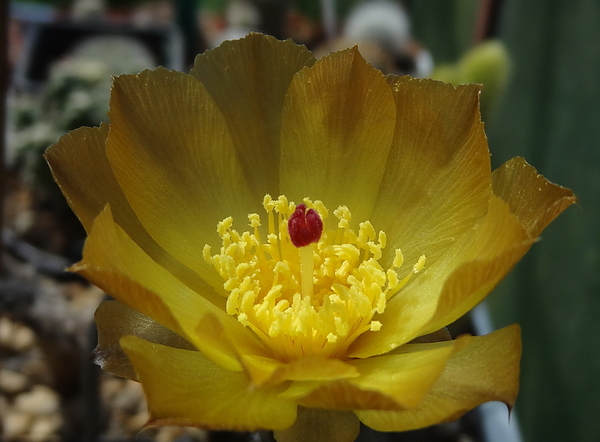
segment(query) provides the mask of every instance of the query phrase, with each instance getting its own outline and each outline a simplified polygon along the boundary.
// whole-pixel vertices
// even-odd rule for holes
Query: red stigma
[[[306,210],[306,204],[299,204],[296,208],[294,212],[290,217],[288,221],[288,231],[293,245],[297,247],[303,247],[316,242],[320,239],[323,229],[323,223],[318,213],[313,209]]]

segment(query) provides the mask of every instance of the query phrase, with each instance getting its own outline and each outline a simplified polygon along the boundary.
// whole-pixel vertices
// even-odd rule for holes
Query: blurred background
[[[509,427],[506,408],[481,407],[456,423],[401,435],[362,431],[359,441],[473,441],[504,442],[597,441],[600,437],[600,142],[600,2],[596,0],[64,0],[0,1],[0,161],[2,239],[0,250],[0,441],[132,441],[148,417],[140,385],[103,373],[88,360],[95,343],[94,310],[106,294],[63,269],[79,258],[85,235],[50,176],[41,154],[69,129],[106,122],[111,76],[161,66],[188,71],[196,54],[254,30],[303,43],[319,56],[357,44],[364,57],[385,73],[430,77],[458,84],[483,83],[482,108],[494,168],[515,155],[523,156],[550,180],[572,189],[580,201],[544,231],[543,237],[475,314],[454,326],[454,331],[486,332],[518,321],[523,329],[522,387]],[[210,432],[181,428],[142,431],[135,440],[180,441],[259,440],[257,435]]]

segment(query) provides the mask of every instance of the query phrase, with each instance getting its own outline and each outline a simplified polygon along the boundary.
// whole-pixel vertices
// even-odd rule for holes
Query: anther
[[[305,204],[299,204],[296,208],[293,214],[289,217],[288,224],[288,232],[293,245],[299,248],[304,247],[312,243],[316,243],[320,239],[323,229],[323,223],[318,213],[313,209],[307,209]]]

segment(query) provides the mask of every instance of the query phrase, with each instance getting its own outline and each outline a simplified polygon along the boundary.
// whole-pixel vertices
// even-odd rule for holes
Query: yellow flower
[[[103,303],[95,314],[100,336],[95,358],[104,369],[141,382],[148,400],[151,425],[184,425],[245,431],[272,428],[278,441],[353,441],[361,422],[380,431],[403,431],[453,419],[482,402],[499,399],[512,407],[517,393],[521,343],[516,324],[482,337],[461,336],[451,341],[444,327],[477,305],[524,254],[549,222],[576,200],[570,191],[548,182],[521,158],[512,159],[493,173],[478,107],[479,86],[453,86],[433,81],[383,75],[366,63],[355,49],[334,53],[318,61],[303,47],[254,33],[199,56],[190,75],[161,69],[115,78],[110,103],[110,125],[74,130],[49,149],[46,155],[58,184],[89,234],[81,261],[72,268],[116,298]],[[289,240],[291,235],[307,235],[298,248]]]

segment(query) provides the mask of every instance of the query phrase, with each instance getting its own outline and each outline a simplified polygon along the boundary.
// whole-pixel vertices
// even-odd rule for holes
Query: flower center
[[[229,217],[218,223],[217,231],[222,241],[220,252],[212,256],[210,246],[204,245],[203,255],[206,262],[213,265],[225,281],[224,287],[229,293],[226,306],[227,313],[236,316],[239,322],[249,327],[283,360],[290,361],[309,354],[327,357],[343,357],[351,343],[364,332],[377,332],[383,325],[373,318],[375,314],[384,312],[387,301],[405,285],[414,273],[418,273],[425,265],[424,254],[408,273],[400,280],[397,271],[403,264],[403,253],[397,248],[390,267],[386,271],[379,263],[386,244],[386,235],[382,230],[377,234],[369,221],[360,223],[357,233],[350,227],[351,213],[347,207],[341,205],[333,212],[338,221],[335,229],[323,230],[323,220],[327,220],[329,212],[321,201],[312,201],[307,198],[297,206],[282,195],[276,201],[266,194],[263,204],[268,220],[268,233],[264,242],[261,235],[262,225],[260,216],[255,213],[247,215],[253,232],[240,233],[232,228],[233,219]]]

